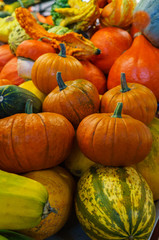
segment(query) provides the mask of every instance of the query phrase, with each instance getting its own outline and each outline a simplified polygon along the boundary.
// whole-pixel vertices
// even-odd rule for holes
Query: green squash
[[[41,112],[42,104],[42,103],[39,98],[36,97],[33,93],[28,90],[22,88],[15,85],[3,85],[5,86],[0,86],[0,118],[4,118],[5,117],[10,116],[17,113],[21,113],[25,112],[25,105],[27,100],[30,99],[33,101],[33,112],[36,113]]]
[[[147,183],[141,175],[132,167],[105,167],[101,165],[93,165],[84,173],[78,182],[77,187],[77,192],[75,201],[76,213],[77,217],[85,232],[92,240],[138,240],[136,239],[147,240],[153,228],[155,221],[155,216],[156,212],[152,193]]]
[[[33,240],[33,239],[29,237],[19,233],[13,231],[7,230],[0,230],[0,240],[6,239],[7,240]]]
[[[159,11],[159,2],[156,0],[140,0],[136,7],[134,11],[134,16],[138,11],[145,11],[143,12],[147,13],[150,19],[150,20],[149,24],[141,29],[140,29],[143,34],[154,46],[159,47]],[[140,18],[144,24],[145,19],[142,19]],[[141,17],[141,13],[139,12],[139,13]]]

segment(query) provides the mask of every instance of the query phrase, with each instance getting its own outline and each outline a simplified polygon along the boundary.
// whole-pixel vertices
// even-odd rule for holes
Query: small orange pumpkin
[[[84,78],[84,69],[82,63],[74,57],[66,54],[65,44],[60,44],[61,48],[61,50],[59,54],[55,53],[48,53],[44,54],[38,58],[35,62],[33,66],[31,75],[32,79],[33,82],[38,89],[42,92],[46,94],[50,93],[57,85],[56,74],[58,71],[62,73],[63,79],[63,81],[79,79],[80,78]]]
[[[129,115],[136,119],[137,119],[148,125],[152,120],[155,116],[157,109],[157,100],[155,96],[152,91],[143,85],[142,84],[134,83],[128,83],[128,86],[126,80],[125,73],[121,73],[121,85],[119,85],[109,90],[102,96],[101,103],[100,111],[103,113],[112,113],[115,108],[118,102],[122,102],[123,104],[123,108],[122,113],[125,114]]]
[[[3,44],[5,45],[1,45],[0,48],[0,71],[1,71],[5,64],[10,60],[15,57],[12,53],[10,49],[9,44]]]
[[[79,147],[85,156],[94,162],[102,164],[106,166],[129,166],[133,164],[141,161],[147,156],[151,149],[152,141],[152,137],[151,133],[149,129],[145,124],[140,121],[133,118],[128,115],[121,115],[122,108],[123,104],[119,102],[114,113],[100,113],[92,114],[83,119],[80,123],[77,129],[77,140]]]
[[[42,108],[44,112],[53,112],[58,113],[66,117],[72,124],[76,129],[80,122],[84,117],[85,117],[93,113],[98,112],[100,103],[99,94],[95,86],[90,82],[84,79],[77,79],[72,81],[68,81],[64,82],[61,76],[61,72],[57,72],[57,81],[59,86],[49,93],[44,100]]]

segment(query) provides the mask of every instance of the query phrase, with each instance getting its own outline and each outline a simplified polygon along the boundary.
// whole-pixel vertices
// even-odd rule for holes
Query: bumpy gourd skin
[[[29,11],[25,8],[20,7],[15,10],[16,16],[17,19],[22,28],[24,28],[26,32],[30,37],[34,39],[38,39],[42,38],[42,42],[43,41],[50,43],[54,48],[55,49],[60,50],[60,43],[63,42],[66,46],[66,54],[68,55],[72,55],[80,59],[85,59],[90,57],[95,54],[95,55],[100,54],[100,50],[94,46],[94,44],[89,40],[82,36],[82,34],[78,34],[74,32],[67,33],[62,35],[58,35],[54,33],[50,33],[45,30],[40,24],[38,24],[36,20]]]
[[[85,2],[81,0],[72,0],[64,1],[58,0],[57,2],[52,5],[51,15],[52,14],[55,25],[66,26],[67,26],[75,30],[82,30],[84,31],[88,29],[96,20],[99,16],[100,15],[99,8],[97,1],[98,0],[90,0],[89,2]],[[67,2],[62,6],[61,2]]]

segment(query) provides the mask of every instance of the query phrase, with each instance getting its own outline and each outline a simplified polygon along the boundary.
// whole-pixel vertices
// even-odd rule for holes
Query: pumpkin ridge
[[[111,129],[112,133],[113,131],[112,138],[113,139],[111,149],[112,149],[111,158],[111,159],[113,162],[114,152],[115,154],[114,149],[115,143],[114,145],[115,141],[115,139],[116,133],[115,135],[116,123],[116,118],[117,117],[111,119],[111,122],[112,120],[114,125],[112,130],[112,127]]]

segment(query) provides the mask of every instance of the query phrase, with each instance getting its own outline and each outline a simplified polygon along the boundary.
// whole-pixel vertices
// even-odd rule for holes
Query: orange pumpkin
[[[153,46],[152,45],[143,35],[138,35],[140,36],[136,36],[131,47],[120,56],[114,63],[109,72],[107,82],[107,88],[110,89],[120,84],[120,77],[122,72],[125,72],[127,80],[127,82],[131,82],[138,83],[142,84],[149,88],[155,95],[157,99],[158,102],[159,100],[159,60],[158,62],[159,56],[159,49]]]
[[[73,127],[67,119],[61,115],[54,113],[37,113],[39,114],[32,113],[32,106],[28,100],[26,107],[27,113],[14,114],[12,116],[0,119],[0,150],[1,154],[0,161],[0,169],[8,172],[21,173],[30,171],[43,169],[50,168],[59,164],[68,156],[71,150],[72,145],[75,132]]]
[[[28,172],[24,174],[24,176],[30,178],[39,182],[45,186],[48,191],[49,195],[49,199],[48,199],[51,206],[55,206],[58,212],[56,214],[54,213],[50,213],[49,216],[41,221],[40,224],[33,228],[27,230],[23,230],[22,232],[34,238],[34,239],[41,240],[45,239],[53,235],[61,229],[64,225],[68,219],[72,210],[73,206],[73,202],[75,187],[75,182],[73,178],[69,172],[65,169],[62,167],[58,166],[53,168],[45,170]]]
[[[38,58],[35,62],[33,66],[31,75],[32,79],[33,82],[38,89],[42,92],[46,94],[50,93],[58,84],[57,85],[56,74],[57,72],[61,72],[64,81],[70,80],[74,80],[80,78],[84,78],[84,69],[82,65],[79,60],[78,60],[74,57],[66,54],[65,44],[60,44],[61,48],[61,50],[59,54],[53,53],[48,53],[44,54]]]
[[[95,46],[99,48],[102,52],[97,56],[93,56],[91,59],[92,63],[102,70],[103,72],[107,74],[115,61],[121,54],[131,46],[132,42],[132,38],[128,32],[122,29],[115,27],[106,27],[97,31],[92,35],[91,40]]]
[[[1,71],[5,64],[10,60],[15,57],[12,53],[10,49],[9,44],[3,44],[5,45],[1,45],[0,48],[0,71]]]
[[[7,79],[12,82],[13,85],[18,85],[24,82],[25,80],[23,78],[19,77],[17,70],[17,57],[15,57],[13,58],[7,62],[3,68],[2,69],[0,74],[0,78],[3,79]]]
[[[57,72],[57,81],[59,86],[49,93],[44,100],[42,108],[44,112],[53,112],[58,113],[66,117],[72,124],[76,129],[80,122],[84,117],[85,117],[93,113],[98,112],[100,103],[99,94],[95,86],[90,82],[84,79],[77,79],[73,81],[67,81],[64,83],[62,78],[61,76],[61,72]]]
[[[12,85],[12,82],[7,79],[0,79],[0,86],[7,85]]]
[[[106,77],[102,71],[96,66],[89,61],[88,60],[85,60],[81,61],[81,62],[84,68],[85,72],[85,79],[93,83],[96,87],[99,93],[100,94],[104,94],[106,92],[106,88],[107,84],[106,81]]]
[[[123,103],[118,103],[114,113],[98,113],[90,115],[83,119],[79,125],[77,129],[77,140],[79,147],[85,156],[94,162],[102,164],[106,166],[129,166],[134,163],[140,162],[147,156],[151,149],[152,141],[152,136],[150,131],[148,127],[143,123],[133,118],[128,115],[121,115],[122,107]]]
[[[100,111],[109,113],[113,112],[118,102],[122,102],[123,104],[123,108],[122,113],[125,114],[132,116],[134,118],[139,120],[148,125],[153,119],[155,116],[157,109],[157,100],[155,96],[152,91],[143,85],[136,83],[128,83],[128,86],[126,80],[125,73],[121,73],[121,85],[119,85],[109,90],[102,96],[101,103]]]

